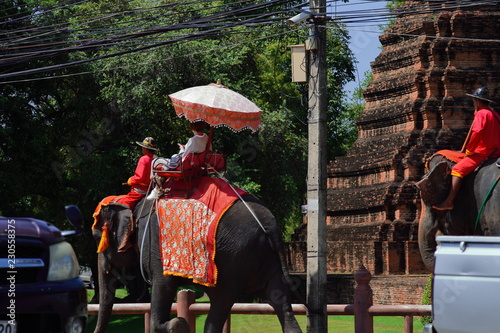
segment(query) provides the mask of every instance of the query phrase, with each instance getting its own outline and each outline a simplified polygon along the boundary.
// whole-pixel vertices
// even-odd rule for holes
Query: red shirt
[[[475,112],[474,120],[470,139],[466,147],[466,155],[478,154],[486,156],[489,156],[497,149],[495,153],[490,157],[495,157],[500,156],[500,116],[494,111],[488,107],[485,107]]]
[[[151,165],[154,158],[152,154],[144,154],[139,160],[133,176],[128,179],[128,185],[138,188],[142,190],[147,191],[150,183],[151,173]]]

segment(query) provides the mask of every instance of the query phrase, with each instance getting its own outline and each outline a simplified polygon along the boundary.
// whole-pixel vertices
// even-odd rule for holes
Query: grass
[[[231,332],[238,333],[248,333],[252,332],[267,333],[277,333],[282,331],[277,317],[273,315],[231,315]],[[137,333],[144,332],[144,317],[141,315],[113,315],[106,333]],[[374,319],[374,333],[380,333],[403,332],[404,324],[404,317],[396,317],[376,316]],[[343,333],[354,333],[354,316],[348,315],[343,316],[328,316],[328,329],[330,332]],[[206,315],[198,315],[196,322],[196,333],[202,333]],[[302,330],[306,333],[307,320],[306,316],[300,314],[297,319]],[[89,316],[89,323],[86,332],[93,332],[97,318],[97,316]],[[414,318],[414,332],[423,332],[423,326],[418,318]],[[122,298],[126,296],[126,290],[117,290],[117,297]],[[89,301],[93,295],[93,291],[88,290]]]
[[[270,315],[231,315],[231,332],[240,333],[252,333],[256,332],[263,333],[276,333],[281,332],[281,327],[276,316]],[[133,333],[144,332],[144,318],[140,315],[118,315],[112,316],[112,320],[106,333]],[[403,317],[387,317],[379,316],[374,318],[374,332],[380,333],[403,332],[404,324]],[[354,333],[354,316],[328,316],[328,330],[332,332],[343,333]],[[199,333],[203,332],[203,327],[206,315],[198,315],[196,322],[196,332]],[[306,316],[296,316],[302,331],[306,332]],[[414,318],[414,332],[423,332],[423,327],[418,318]],[[96,316],[90,316],[87,332],[92,332],[95,326]]]

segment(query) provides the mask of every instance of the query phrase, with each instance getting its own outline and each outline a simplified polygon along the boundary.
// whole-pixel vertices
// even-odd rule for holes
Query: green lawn
[[[277,317],[270,315],[233,315],[231,318],[231,331],[237,333],[255,332],[264,333],[277,333],[282,331]],[[144,332],[144,321],[143,316],[123,315],[118,316],[113,316],[107,332],[110,333],[135,333]],[[399,332],[403,332],[404,322],[402,317],[381,317],[374,317],[374,332],[380,333]],[[344,333],[354,333],[354,316],[329,316],[328,321],[328,329],[331,332]],[[203,332],[203,327],[206,315],[201,315],[197,317],[196,328],[196,332]],[[414,332],[423,332],[423,327],[418,318],[414,318]],[[96,316],[89,316],[89,326],[86,332],[92,332],[95,326]],[[306,332],[306,316],[296,316],[300,326]]]
[[[273,315],[231,315],[231,332],[238,333],[248,333],[252,332],[267,333],[281,332],[281,328],[277,317]],[[144,332],[144,317],[141,315],[114,315],[106,333],[137,333]],[[404,321],[403,317],[392,317],[378,316],[374,318],[374,332],[379,333],[403,332],[404,325]],[[329,316],[328,321],[328,329],[330,332],[343,333],[354,333],[354,316],[345,316]],[[206,315],[198,315],[196,323],[196,332],[203,332],[203,327]],[[93,332],[96,322],[97,316],[89,316],[89,324],[86,332]],[[414,318],[414,332],[423,332],[423,326],[418,318]],[[304,332],[306,332],[306,316],[302,315],[296,317]],[[127,292],[118,290],[117,297],[124,297]],[[89,290],[89,300],[92,296],[93,292]]]

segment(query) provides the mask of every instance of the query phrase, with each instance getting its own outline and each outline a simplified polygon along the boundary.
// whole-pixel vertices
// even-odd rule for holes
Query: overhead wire
[[[0,74],[0,78],[9,78],[18,75],[36,74],[46,71],[67,68],[91,61],[143,51],[177,42],[233,33],[232,29],[237,28],[271,25],[284,20],[283,15],[292,11],[299,10],[308,3],[276,9],[272,6],[283,4],[281,0],[268,1],[256,4],[249,0],[244,0],[230,4],[235,9],[227,10],[225,3],[214,6],[211,0],[187,2],[171,2],[143,8],[132,8],[116,12],[102,12],[100,16],[84,17],[75,17],[71,28],[68,22],[52,20],[50,25],[30,26],[16,31],[8,31],[0,37],[0,67],[10,66],[22,63],[80,51],[104,52],[109,49],[109,54],[104,54],[77,61],[24,71]],[[333,14],[331,4],[335,3],[335,16],[334,23],[340,22],[351,25],[381,23],[401,15],[415,15],[435,12],[443,9],[444,4],[448,10],[497,3],[493,1],[475,1],[471,2],[457,1],[428,1],[429,5],[409,13],[391,12],[387,9],[367,10],[352,9],[354,4],[328,0],[325,15]],[[178,17],[178,12],[172,14],[158,11],[176,7],[181,9],[180,13],[187,18],[181,23],[168,24],[169,19]],[[199,8],[182,10],[186,4],[208,5],[202,10],[215,11],[211,16],[199,17]],[[47,13],[67,10],[71,5],[49,8]],[[259,16],[254,12],[264,9],[275,9]],[[126,19],[127,15],[131,16],[129,20],[125,20],[118,25],[110,20]],[[364,0],[357,3],[368,3],[378,2],[382,0]],[[87,2],[88,0],[73,2],[73,6]],[[61,30],[60,34],[54,34],[54,30]],[[237,15],[240,22],[232,19]],[[165,33],[172,34],[166,38]],[[75,24],[80,26],[75,30]],[[160,17],[162,22],[158,23]]]
[[[199,54],[206,53],[216,52],[228,48],[232,48],[251,43],[261,40],[268,39],[284,35],[293,33],[302,28],[297,28],[289,30],[283,32],[264,36],[253,40],[246,40],[241,42],[219,46],[219,47],[196,51],[175,56],[164,59],[160,59],[126,65],[119,66],[98,70],[87,71],[76,73],[64,74],[47,77],[41,77],[0,82],[0,84],[5,84],[23,82],[37,81],[58,78],[69,77],[81,75],[112,71],[120,69],[126,69],[135,66],[152,64],[154,63],[172,60],[185,57],[191,57]]]
[[[182,24],[178,24],[177,26],[170,29],[156,28],[149,30],[150,34],[161,33],[170,30],[182,29],[209,28],[217,23],[209,23],[217,20],[212,16],[198,22],[191,21],[191,26],[187,25],[186,23]],[[144,36],[145,32],[144,32],[147,27],[141,26],[142,27],[134,28],[126,27],[126,32],[136,30],[140,32],[136,34],[132,33],[125,34],[123,38],[134,38],[138,36]],[[31,46],[36,47],[45,47],[49,45],[58,44],[59,42],[52,40],[44,40],[45,44],[35,45],[37,44]],[[105,43],[109,44],[116,40],[115,38],[119,36],[118,34],[104,36],[104,40],[109,40]],[[70,41],[70,45],[73,44],[83,43],[87,40],[83,40],[74,40]],[[12,51],[13,49],[4,44],[2,49]],[[69,31],[73,37],[79,37],[83,35],[78,35],[73,31]],[[11,40],[12,44],[18,45],[18,40]],[[260,24],[264,24],[269,22],[262,22],[261,20]],[[218,21],[223,24],[227,24],[229,23],[222,22]],[[95,46],[99,44],[94,41]],[[102,30],[97,33],[103,33]],[[121,42],[123,39],[117,41]],[[238,11],[232,11],[236,13]]]
[[[33,19],[33,18],[38,16],[47,14],[49,12],[53,12],[53,11],[65,9],[75,5],[84,3],[93,0],[83,0],[75,3],[49,9],[48,10],[31,12],[27,15],[13,18],[11,17],[4,21],[0,21],[0,26],[4,24],[11,24],[18,21],[25,19]]]
[[[379,15],[374,15],[374,10],[369,10],[365,13],[361,10],[352,11],[358,14],[357,16],[354,16],[347,11],[342,11],[342,17],[344,18],[344,22],[350,23],[358,21],[362,21],[364,22],[376,20],[382,20],[393,14],[387,14],[387,11],[378,9],[383,14]],[[469,4],[469,6],[475,6],[480,5],[486,3],[491,3],[491,1],[486,2],[476,2],[473,4]],[[346,7],[344,6],[356,5],[353,3],[342,3],[344,4],[336,5],[336,7]],[[379,2],[382,0],[366,0],[364,2]],[[463,2],[459,2],[460,6],[463,7],[465,6]],[[453,3],[453,1],[444,1],[447,3]],[[442,1],[438,2],[441,6]],[[333,2],[330,0],[329,3]],[[142,10],[142,8],[138,8]],[[147,8],[148,10],[151,8]]]
[[[135,8],[119,12],[105,13],[101,16],[94,16],[90,19],[76,20],[75,22],[73,15],[71,16],[73,20],[72,24],[88,24],[95,21],[101,21],[109,18],[133,13],[136,14],[142,11],[143,12],[147,11],[164,9],[170,7],[174,7],[179,5],[179,3],[169,3],[168,5],[164,5],[155,7],[139,8]],[[47,27],[51,29],[48,30],[52,32],[56,29],[60,29],[69,24],[66,20],[68,18],[64,16],[61,18],[65,21],[60,24],[52,24],[48,26],[33,26],[32,31],[35,29],[39,30]],[[120,22],[120,25],[129,24],[134,22],[140,23],[141,20],[132,20],[130,21]],[[73,37],[79,37],[75,30],[68,30],[68,32],[73,34]],[[16,33],[30,31],[27,29],[24,30],[11,32],[7,31],[7,35],[10,33]],[[155,19],[155,17],[146,17],[142,21],[151,21]],[[106,30],[103,29],[96,31],[94,31],[95,33],[99,33],[110,32]],[[138,25],[136,29],[143,29],[147,27],[143,25]],[[93,26],[92,30],[106,26],[104,25],[102,26]],[[11,42],[17,44],[19,40],[12,39]],[[162,18],[166,16],[165,13],[161,13]],[[219,5],[211,7],[214,8],[221,7]],[[82,30],[91,30],[88,28],[82,28]],[[132,29],[129,27],[124,28],[127,30]],[[112,23],[106,23],[106,25],[110,25]],[[46,33],[46,31],[42,30],[42,33]],[[244,2],[243,0],[238,3]],[[185,2],[184,5],[189,2]],[[157,17],[161,14],[159,14],[156,17]],[[2,41],[1,37],[0,41]]]
[[[40,73],[56,69],[62,69],[92,61],[145,50],[156,47],[187,39],[197,39],[205,37],[216,32],[235,27],[240,27],[245,25],[265,22],[266,24],[271,22],[276,19],[267,19],[268,14],[261,14],[256,18],[266,18],[264,21],[253,18],[239,22],[233,22],[229,21],[225,25],[197,33],[188,34],[183,37],[176,38],[149,45],[144,45],[134,49],[130,49],[113,53],[75,61],[62,64],[58,64],[54,65],[8,73],[0,74],[0,78],[7,78],[19,75],[27,75]],[[66,49],[62,49],[52,52],[46,52],[35,54],[31,54],[29,60],[46,58],[56,54],[60,55],[69,52],[80,51],[94,48],[101,45],[97,43],[102,43],[106,44],[107,40],[102,40],[98,42],[93,41],[89,44],[77,47],[71,47]],[[151,32],[149,31],[130,35],[114,37],[113,43],[124,40],[154,33],[176,30],[176,28],[168,27]],[[261,7],[263,7],[258,4],[247,7],[244,7],[238,10],[234,10],[229,14],[234,14],[243,13],[250,10]],[[199,19],[201,21],[209,21],[228,15],[227,11]],[[14,63],[19,61],[21,57],[12,57],[12,58],[1,60],[0,64],[9,64],[9,60]],[[178,29],[183,29],[191,27],[184,24],[180,24]],[[274,2],[280,2],[277,0]]]
[[[429,14],[445,10],[451,10],[464,9],[481,6],[492,5],[496,5],[499,1],[468,1],[466,2],[458,0],[450,1],[440,1],[442,0],[426,1],[431,3],[425,6],[421,6],[419,10],[405,11],[397,9],[390,11],[386,8],[353,9],[349,11],[348,7],[359,6],[363,3],[388,2],[384,0],[363,0],[355,3],[353,2],[338,4],[333,0],[327,0],[327,8],[332,8],[328,4],[335,3],[335,12],[319,13],[328,15],[333,13],[337,17],[342,18],[342,22],[347,24],[352,23],[361,23],[381,21],[400,16],[413,15]]]

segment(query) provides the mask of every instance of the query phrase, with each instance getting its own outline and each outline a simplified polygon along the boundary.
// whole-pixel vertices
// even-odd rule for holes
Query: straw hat
[[[152,150],[156,151],[160,150],[156,147],[156,144],[154,138],[150,137],[146,137],[142,142],[138,142],[138,141],[135,143],[142,147]]]

